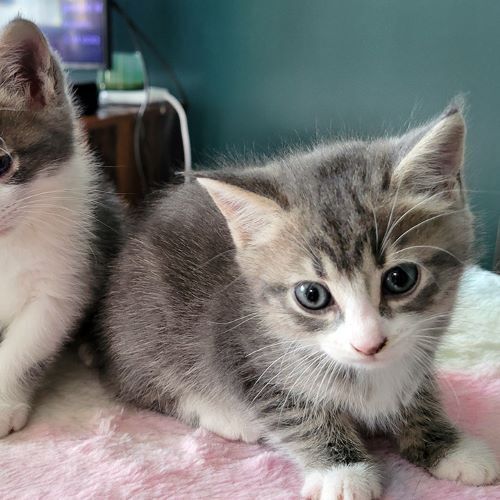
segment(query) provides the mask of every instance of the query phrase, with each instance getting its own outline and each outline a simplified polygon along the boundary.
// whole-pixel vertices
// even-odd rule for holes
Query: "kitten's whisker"
[[[19,208],[23,213],[26,208],[38,209],[36,208],[48,209],[63,210],[80,216],[81,212],[65,206],[59,205],[54,205],[34,203],[30,203]],[[86,219],[92,220],[112,231],[117,234],[121,234],[119,231],[105,223],[92,213],[88,213],[84,215]]]
[[[325,355],[320,357],[318,361],[317,365],[313,372],[315,375],[313,380],[311,384],[311,388],[312,387],[316,386],[318,380],[321,375],[325,365],[324,357],[327,356],[324,352]],[[317,406],[318,401],[316,400],[318,399],[312,399],[311,402],[314,406]],[[309,378],[306,384],[307,386],[309,383]]]
[[[299,248],[303,250],[305,254],[310,256],[310,257],[314,259],[315,258],[315,254],[309,244],[305,239],[303,236],[300,240],[299,240],[297,236],[293,233],[289,233],[288,236],[292,238]]]
[[[430,278],[435,284],[440,292],[442,291],[442,289],[440,285],[433,275],[433,274],[429,268],[420,262],[418,262],[418,265],[427,271]]]
[[[285,340],[277,342],[265,346],[255,350],[247,354],[246,353],[246,357],[249,357],[256,353],[274,346],[286,343],[292,343],[299,342],[296,340]]]
[[[270,347],[271,351],[270,353],[266,350],[261,350],[261,352],[255,356],[252,356],[252,359],[258,359],[273,353],[271,349],[279,349],[276,347]],[[292,354],[301,350],[304,350],[313,348],[315,346],[312,344],[307,344],[305,345],[301,345],[295,348]],[[295,344],[299,342],[300,341],[292,341],[291,344]]]
[[[64,216],[58,213],[53,212],[49,214],[61,223],[69,225],[80,231],[86,232],[90,235],[94,236],[94,232],[90,231],[89,226],[81,221],[72,219]],[[52,225],[48,221],[40,217],[40,211],[26,210],[23,213],[23,222],[36,225],[37,223],[44,224],[44,223],[49,227],[55,227]]]
[[[295,229],[297,234],[289,233],[289,234],[294,240],[298,245],[301,248],[312,258],[316,258],[316,253],[309,243],[303,235],[301,230],[295,222],[291,221],[290,222]],[[299,236],[302,240],[302,244],[298,239]]]
[[[452,253],[449,251],[445,249],[439,247],[427,245],[413,245],[415,246],[406,247],[396,251],[392,254],[396,254],[413,249],[420,248],[425,248],[437,250],[446,253],[455,259],[461,264],[465,266],[466,266],[466,263],[461,260]]]
[[[437,337],[425,338],[419,336],[417,340],[417,344],[422,346],[426,346],[435,347],[440,341],[441,340]]]
[[[336,360],[332,360],[331,363],[333,369],[331,369],[331,373],[328,379],[327,384],[327,388],[331,387],[332,380],[337,376],[341,369],[340,365],[339,365],[334,361]],[[343,378],[342,383],[343,387],[345,385],[345,381]]]
[[[239,276],[238,276],[226,285],[220,290],[217,291],[216,294],[220,294],[219,295],[224,292],[233,285],[237,282],[245,278],[244,277],[244,276],[240,274]]]
[[[67,193],[71,194],[76,192],[86,196],[94,194],[115,194],[114,191],[96,190],[98,189],[90,188],[87,190],[80,188],[68,188],[66,189],[60,189],[45,191],[36,192],[22,198],[16,200],[16,203],[21,203],[29,199],[48,195],[50,194]],[[134,193],[117,193],[125,195]],[[94,203],[93,199],[90,203]]]
[[[437,314],[420,320],[416,322],[411,325],[411,329],[405,331],[406,333],[399,332],[398,336],[395,337],[392,341],[392,346],[398,345],[400,342],[404,342],[411,336],[417,335],[421,332],[426,330],[426,328],[421,328],[419,326],[431,321],[435,321],[437,324],[428,328],[434,328],[439,329],[446,332],[448,325],[446,324],[440,325],[439,322],[442,321],[447,321],[450,315],[451,314]]]
[[[223,322],[207,321],[208,324],[221,325],[227,325],[238,322],[239,321],[252,316],[255,316],[259,313],[253,312],[252,313],[245,315],[233,320],[227,322]]]
[[[370,207],[373,215],[375,231],[376,239],[376,246],[378,252],[379,250],[379,232],[375,209],[374,209],[373,205],[370,204]]]
[[[420,333],[430,331],[439,331],[446,330],[447,326],[443,325],[444,326],[438,326],[425,328],[417,330],[417,334],[420,335]]]
[[[29,196],[25,196],[14,201],[16,204],[20,204],[31,199],[35,199],[47,196],[50,200],[54,199],[73,200],[75,199],[75,197],[64,194],[62,190],[57,190],[53,191],[44,192],[44,191],[30,194]],[[48,196],[49,194],[53,194],[57,196]]]
[[[413,352],[413,361],[418,365],[416,366],[421,368],[425,371],[429,370],[433,363],[433,359],[429,355],[427,352],[417,345]]]
[[[412,330],[416,330],[419,325],[426,323],[430,321],[444,321],[450,317],[450,314],[437,314],[439,315],[435,315],[428,317],[426,317],[415,322],[411,323]]]
[[[60,222],[62,221],[80,230],[86,232],[90,236],[95,237],[95,233],[90,230],[89,227],[85,225],[80,221],[72,219],[59,213],[53,212],[50,215]],[[32,217],[35,215],[40,215],[38,211],[29,210],[25,210],[22,215],[27,214],[33,216],[29,219],[32,223],[45,222],[49,223],[41,218]],[[25,216],[23,220],[28,220]]]
[[[53,230],[53,226],[49,222],[44,220],[40,218],[28,217],[24,216],[24,221],[29,224],[40,225],[40,224],[52,230]],[[79,231],[87,231],[92,237],[94,240],[94,233],[90,232],[87,228],[81,227],[68,219],[63,219],[62,222],[68,224],[68,220],[72,227],[76,227]],[[95,262],[99,261],[95,252],[90,238],[84,243],[91,253],[93,257]],[[71,251],[81,254],[82,256],[86,255],[83,249],[79,250],[74,249]],[[34,213],[38,216],[38,211]]]
[[[267,367],[260,375],[257,379],[254,384],[254,386],[257,386],[259,382],[266,373],[278,362],[284,357],[288,355],[289,353],[287,350],[286,352],[271,362]],[[252,404],[265,389],[280,373],[280,371],[278,371],[271,379],[266,382],[266,383],[259,391],[254,397],[251,402]]]
[[[248,317],[239,323],[232,327],[228,329],[221,333],[221,334],[225,334],[230,332],[238,328],[244,324],[248,322],[257,317],[258,317],[258,313],[254,313],[256,314],[248,315],[251,317]]]
[[[423,204],[429,203],[436,197],[440,196],[445,193],[449,191],[456,191],[454,190],[445,190],[434,194],[429,197],[422,200],[410,208],[403,214],[397,219],[386,234],[387,238],[392,234],[392,232],[403,219],[410,213],[417,208]],[[385,248],[387,244],[386,240],[381,249],[381,254]]]
[[[399,193],[404,177],[402,177],[399,181],[393,201],[391,209],[389,218],[384,236],[382,241],[381,248],[385,248],[385,243],[388,237],[388,233],[390,232],[392,227],[391,224],[395,207],[396,205]],[[378,254],[379,257],[382,253],[381,249]]]
[[[466,211],[467,209],[465,208],[463,209],[456,210],[449,212],[447,212],[440,214],[434,216],[424,220],[417,224],[413,226],[401,234],[392,244],[394,246],[406,235],[424,224],[441,217],[455,214]]]
[[[417,326],[425,322],[436,320],[444,320],[450,318],[451,314],[452,313],[441,313],[426,317],[425,317],[416,322],[411,325],[416,326]]]
[[[75,214],[79,216],[81,213],[68,207],[54,205],[28,204],[19,208],[22,212],[22,217],[24,221],[34,223],[34,224],[46,222],[46,220],[39,217],[34,217],[40,215],[40,212],[35,209],[42,208],[46,210],[44,214],[45,216],[50,212],[50,216],[65,222],[73,226],[79,230],[83,231],[95,238],[95,233],[88,229],[92,226],[86,224],[79,218],[72,219],[68,217],[65,217],[61,214],[57,211],[61,210]],[[115,229],[109,226],[98,218],[98,217],[88,214],[87,219],[92,220],[113,231],[113,232],[117,232]],[[47,208],[48,209],[58,210],[56,211],[47,212]]]
[[[457,410],[458,410],[458,415],[456,415],[456,419],[459,423],[460,422],[462,414],[462,406],[459,399],[457,394],[452,384],[444,377],[442,373],[438,371],[439,379],[439,381],[444,383],[448,388],[451,394],[453,395]]]
[[[230,248],[212,257],[208,260],[198,266],[196,266],[197,271],[198,270],[204,267],[216,259],[220,258],[220,257],[225,255],[228,253],[234,253],[235,251],[235,249],[234,248]]]
[[[7,155],[12,161],[12,157],[10,153],[5,149],[1,147],[0,146],[0,151],[1,151]]]
[[[292,365],[292,371],[288,375],[284,381],[288,384],[289,380],[295,377],[295,381],[289,389],[285,398],[281,405],[280,418],[288,400],[297,384],[300,382],[301,378],[300,373],[297,377],[296,374],[301,367],[302,367],[303,372],[309,371],[307,370],[314,365],[318,358],[322,356],[322,353],[318,352],[312,352],[302,358],[299,358],[298,363],[297,362]]]
[[[309,349],[314,346],[310,345],[307,345],[305,346],[300,346],[294,349],[290,354],[293,355],[297,354],[299,350],[300,351],[305,349]],[[278,373],[282,373],[283,371],[283,366],[285,359],[285,357],[284,356],[280,364],[280,368]],[[293,346],[289,346],[287,349],[287,352],[291,350],[289,349]],[[302,358],[298,358],[299,360]]]
[[[318,390],[315,397],[315,400],[319,402],[321,399],[321,401],[325,399],[323,398],[320,399],[321,391],[323,384],[327,376],[328,374],[329,376],[329,370],[333,361],[334,360],[329,360],[326,368],[324,371],[325,372],[323,377],[320,382]]]

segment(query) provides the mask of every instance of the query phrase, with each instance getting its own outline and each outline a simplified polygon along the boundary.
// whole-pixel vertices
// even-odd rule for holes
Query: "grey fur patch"
[[[416,296],[412,297],[405,305],[401,307],[396,309],[397,312],[408,312],[423,311],[431,307],[435,299],[436,295],[439,290],[439,286],[433,281],[425,286],[424,288],[420,289]]]
[[[411,462],[417,465],[427,468],[435,466],[442,457],[457,444],[460,436],[457,430],[449,421],[442,411],[437,395],[437,390],[433,380],[427,380],[415,397],[412,405],[403,412],[399,429],[396,433],[396,437],[401,454]]]
[[[72,116],[69,110],[62,109],[60,113],[48,113],[48,117],[42,112],[35,113],[0,111],[0,135],[12,156],[18,159],[20,166],[8,180],[8,184],[25,184],[42,173],[48,175],[52,172],[56,172],[67,161],[71,158],[74,152],[74,128]]]

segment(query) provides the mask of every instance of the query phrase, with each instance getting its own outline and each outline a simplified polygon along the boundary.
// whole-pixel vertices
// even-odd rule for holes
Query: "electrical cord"
[[[183,102],[187,102],[184,91],[170,67],[149,40],[117,2],[113,0],[111,4],[122,17],[125,22],[134,44],[136,50],[140,58],[143,71],[145,98],[140,107],[137,116],[134,132],[134,152],[139,176],[143,193],[147,192],[148,181],[142,158],[140,145],[143,126],[143,120],[145,112],[149,103],[150,93],[150,79],[149,72],[144,57],[142,53],[138,36],[140,36],[143,40],[153,51],[166,68],[170,77],[177,87],[179,94],[184,97]],[[156,89],[156,93],[172,106],[178,115],[183,147],[184,163],[184,172],[189,174],[192,170],[192,163],[190,139],[186,113],[182,103],[174,96],[165,89]]]
[[[172,106],[177,113],[180,127],[183,146],[184,162],[184,169],[185,173],[190,173],[192,170],[192,164],[190,140],[187,118],[184,108],[179,100],[165,89],[155,89],[155,95],[160,96]]]
[[[143,162],[141,151],[141,135],[143,130],[144,120],[144,116],[149,103],[150,88],[149,81],[149,76],[143,55],[141,51],[136,51],[138,52],[143,70],[143,74],[145,97],[144,101],[141,104],[137,114],[134,130],[134,154],[140,179],[143,194],[145,194],[147,190],[148,182],[146,169]]]
[[[123,11],[116,2],[111,2],[123,19],[133,42],[136,52],[139,57],[143,74],[143,85],[145,93],[145,99],[141,104],[137,113],[135,122],[133,139],[134,143],[134,156],[137,172],[141,186],[141,190],[143,195],[147,192],[148,181],[147,179],[146,170],[142,159],[141,148],[141,134],[143,127],[143,118],[148,105],[149,97],[149,73],[143,56],[138,38],[136,33],[129,21],[128,16],[123,16]]]

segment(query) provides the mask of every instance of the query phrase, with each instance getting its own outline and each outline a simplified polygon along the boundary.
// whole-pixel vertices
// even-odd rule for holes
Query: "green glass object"
[[[114,52],[112,55],[112,65],[111,69],[97,72],[97,81],[98,85],[101,90],[136,90],[144,88],[144,79],[142,61],[141,56],[139,52]]]

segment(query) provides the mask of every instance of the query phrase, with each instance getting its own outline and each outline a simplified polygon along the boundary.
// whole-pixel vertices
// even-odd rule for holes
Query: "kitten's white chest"
[[[56,193],[53,200],[45,199],[35,211],[33,207],[29,213],[29,221],[21,220],[19,225],[9,233],[0,236],[0,328],[7,326],[28,303],[44,296],[79,303],[86,300],[90,278],[87,271],[89,263],[89,231],[86,225],[89,218],[84,189],[71,191],[71,198],[56,194],[63,192],[71,177],[71,172],[64,172],[47,180],[40,187],[40,191],[52,192]]]
[[[0,239],[0,266],[2,270],[2,276],[0,282],[0,324],[5,326],[17,315],[22,308],[44,288],[44,282],[50,284],[50,275],[54,270],[53,260],[57,259],[55,255],[51,257],[48,251],[43,245],[33,246],[34,242],[29,238],[15,238],[8,235]]]
[[[399,414],[402,406],[406,406],[413,397],[420,383],[421,377],[408,368],[409,363],[398,363],[389,368],[375,372],[366,372],[360,378],[357,391],[351,392],[348,398],[348,405],[353,415],[370,428],[386,427],[393,418]]]

